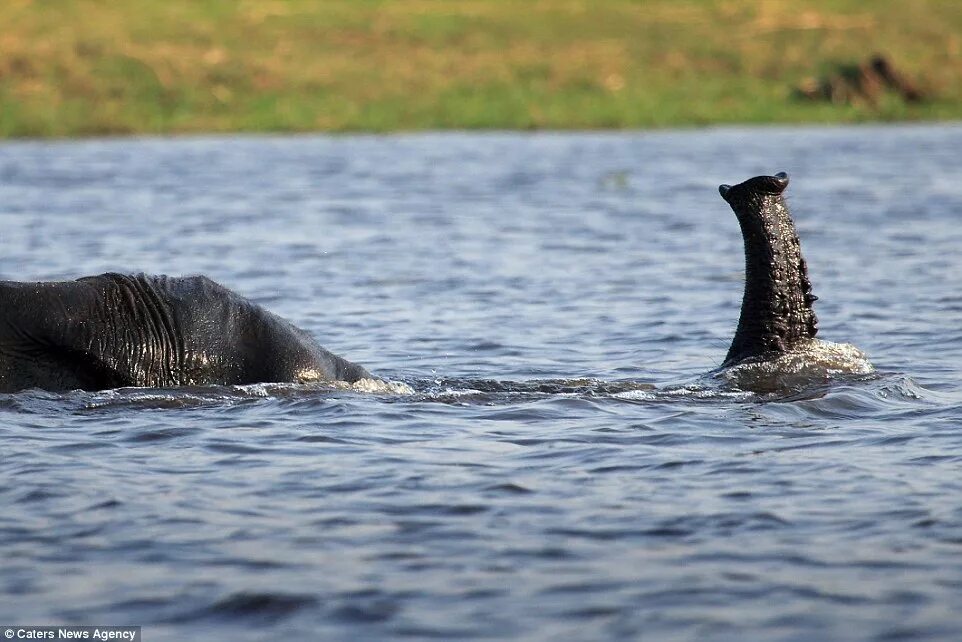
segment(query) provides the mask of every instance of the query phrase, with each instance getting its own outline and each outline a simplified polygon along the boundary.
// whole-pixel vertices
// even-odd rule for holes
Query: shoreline
[[[46,143],[54,144],[75,142],[178,141],[236,139],[261,139],[328,138],[332,139],[351,138],[397,138],[460,137],[464,136],[493,137],[523,136],[532,137],[569,136],[642,136],[703,131],[707,132],[777,130],[823,131],[844,128],[884,129],[897,128],[911,129],[924,128],[962,127],[962,117],[956,119],[936,120],[870,121],[848,122],[818,122],[722,123],[703,125],[683,125],[652,128],[508,129],[487,128],[483,129],[432,129],[377,131],[214,131],[158,133],[144,132],[136,133],[22,137],[0,138],[0,146],[21,144]]]
[[[638,130],[742,124],[815,124],[962,120],[962,4],[927,0],[883,0],[867,5],[856,0],[813,0],[800,8],[789,2],[623,0],[516,3],[470,0],[420,0],[416,3],[363,2],[207,3],[100,3],[89,0],[59,0],[56,12],[38,2],[4,3],[0,10],[0,139],[237,133],[371,133],[452,130],[567,131]],[[845,86],[844,75],[879,53],[923,94],[917,102],[888,89]],[[834,93],[823,100],[799,95],[804,87],[829,87]]]

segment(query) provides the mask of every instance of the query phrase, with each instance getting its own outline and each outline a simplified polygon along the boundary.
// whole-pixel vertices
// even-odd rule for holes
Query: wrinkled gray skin
[[[371,376],[363,369],[321,348],[308,334],[279,317],[205,277],[128,276],[111,273],[65,282],[0,282],[0,393],[32,388],[59,391],[75,389],[96,390],[128,386],[155,387],[214,384],[231,385],[265,382],[296,382],[326,380],[354,381]]]
[[[817,297],[813,295],[806,264],[801,252],[799,239],[782,194],[790,181],[786,173],[780,173],[773,176],[757,176],[735,186],[721,185],[718,190],[735,212],[743,235],[745,251],[745,289],[738,326],[722,368],[750,360],[765,360],[790,351],[800,342],[814,338],[817,332],[817,319],[812,306]]]

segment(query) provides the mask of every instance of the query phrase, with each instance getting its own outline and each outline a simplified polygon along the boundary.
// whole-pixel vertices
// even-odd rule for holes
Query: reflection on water
[[[0,623],[141,624],[150,640],[261,640],[282,634],[307,639],[466,638],[507,639],[954,639],[962,600],[958,495],[962,297],[952,290],[961,270],[962,130],[956,126],[729,129],[656,133],[215,138],[18,143],[0,145],[1,275],[15,280],[69,278],[109,270],[208,275],[313,332],[324,345],[392,383],[275,385],[0,395],[0,544]],[[858,346],[874,366],[838,344],[822,344],[819,362],[786,360],[777,370],[755,364],[717,373],[738,319],[743,261],[737,222],[715,187],[782,169],[793,175],[788,193],[819,302],[820,338]]]

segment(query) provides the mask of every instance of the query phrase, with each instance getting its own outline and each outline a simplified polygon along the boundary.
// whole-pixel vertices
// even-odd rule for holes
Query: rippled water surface
[[[379,639],[650,639],[669,640],[958,639],[962,615],[962,127],[950,126],[711,130],[652,133],[255,138],[3,143],[0,147],[0,277],[18,280],[65,279],[110,270],[209,275],[314,333],[326,347],[414,390],[412,394],[289,385],[57,394],[29,391],[0,398],[0,624],[133,624],[154,640]],[[758,393],[706,374],[722,362],[741,300],[743,256],[737,222],[715,187],[782,169],[793,177],[788,193],[814,283],[822,338],[856,344],[870,356],[875,373],[803,381]]]

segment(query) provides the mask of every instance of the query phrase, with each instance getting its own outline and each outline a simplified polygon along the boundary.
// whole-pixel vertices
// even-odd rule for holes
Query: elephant
[[[53,282],[0,282],[0,392],[12,392],[34,387],[57,392],[76,389],[91,391],[122,387],[168,387],[194,385],[238,385],[262,382],[306,382],[336,380],[352,383],[372,376],[362,367],[324,350],[308,333],[227,288],[203,276],[173,277],[107,273],[71,281]]]
[[[237,385],[266,382],[356,381],[373,378],[365,369],[322,348],[309,334],[240,295],[204,276],[176,277],[107,273],[71,281],[51,282],[0,282],[0,393],[31,388],[60,391],[75,389],[98,390],[122,387],[169,387],[191,385]],[[719,192],[735,212],[743,236],[745,256],[745,283],[739,322],[721,369],[751,362],[772,361],[782,355],[807,352],[815,361],[838,349],[863,358],[853,346],[817,341],[818,323],[813,307],[814,296],[796,230],[783,196],[790,179],[784,171],[773,176],[756,176],[736,185],[720,185]]]

